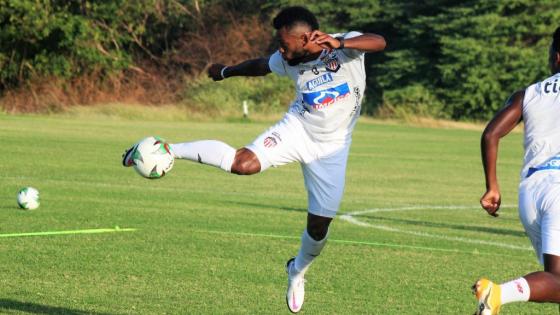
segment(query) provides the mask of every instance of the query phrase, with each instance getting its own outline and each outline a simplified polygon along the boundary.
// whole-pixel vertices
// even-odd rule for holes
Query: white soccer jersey
[[[554,157],[560,154],[560,74],[556,74],[546,79],[526,88],[523,104],[523,118],[525,127],[524,136],[524,145],[525,149],[524,162],[521,174],[522,179],[526,177],[530,168],[535,168],[541,166]]]
[[[295,82],[296,98],[288,110],[302,121],[306,131],[318,142],[349,143],[351,140],[351,134],[360,112],[360,107],[365,88],[365,78],[364,53],[360,51],[351,49],[344,49],[328,51],[324,50],[318,59],[291,67],[282,57],[279,50],[269,58],[269,66],[272,72],[289,77]],[[358,32],[350,32],[345,34],[334,34],[330,36],[343,36],[348,39],[362,34]]]

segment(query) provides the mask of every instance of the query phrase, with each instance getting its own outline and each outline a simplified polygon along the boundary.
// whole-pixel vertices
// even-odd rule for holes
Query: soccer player
[[[329,225],[339,208],[345,183],[345,174],[352,133],[360,111],[366,83],[364,53],[382,51],[386,45],[383,36],[353,32],[331,35],[320,31],[316,17],[305,8],[296,6],[283,9],[273,20],[279,49],[270,56],[250,60],[231,66],[212,64],[207,73],[216,82],[233,76],[263,76],[272,72],[278,75],[287,76],[295,82],[295,98],[283,118],[245,147],[237,150],[225,143],[214,140],[205,140],[185,143],[171,144],[171,149],[176,158],[185,159],[221,168],[225,171],[241,175],[250,175],[292,162],[300,162],[308,195],[307,225],[301,238],[301,246],[296,257],[287,261],[288,285],[286,300],[289,310],[295,313],[300,311],[304,301],[304,275],[312,262],[321,252],[326,243]],[[128,150],[122,162],[126,166],[133,165]]]
[[[482,159],[485,173],[487,190],[480,200],[482,207],[492,216],[498,216],[501,199],[496,173],[496,164],[499,139],[509,133],[519,122],[524,121],[524,141],[525,153],[519,189],[519,216],[530,239],[540,263],[544,265],[544,271],[538,271],[499,285],[485,279],[478,280],[472,288],[479,302],[476,314],[498,314],[501,305],[513,302],[549,302],[560,303],[560,81],[560,27],[555,30],[549,52],[549,64],[552,76],[525,89],[514,93],[506,103],[505,107],[490,121],[483,133],[481,141]]]

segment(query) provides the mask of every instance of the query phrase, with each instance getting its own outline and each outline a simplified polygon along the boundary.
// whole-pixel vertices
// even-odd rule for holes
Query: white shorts
[[[560,256],[560,170],[543,170],[536,172],[529,177],[521,181],[519,188],[519,216],[527,234],[531,241],[540,262],[543,263],[543,254],[547,254]]]
[[[345,182],[345,175],[350,143],[338,144],[318,142],[313,140],[303,126],[301,121],[292,114],[287,113],[284,118],[255,139],[253,143],[245,147],[255,153],[261,164],[261,172],[272,166],[275,167],[292,162],[300,162],[308,195],[308,212],[320,216],[333,218],[336,214],[342,198]]]

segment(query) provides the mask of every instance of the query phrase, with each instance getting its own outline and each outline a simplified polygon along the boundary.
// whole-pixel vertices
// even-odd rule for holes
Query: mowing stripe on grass
[[[357,245],[363,245],[381,247],[385,247],[403,249],[419,250],[424,251],[441,252],[474,255],[496,256],[515,257],[520,257],[517,255],[512,255],[496,253],[480,252],[476,250],[470,251],[455,249],[450,249],[433,247],[421,246],[405,245],[399,244],[364,241],[359,241],[336,239],[329,238],[328,243],[335,243]],[[299,241],[300,237],[296,236],[269,234],[225,231],[210,230],[197,230],[198,232],[202,232],[214,234],[219,234],[239,236],[258,237],[285,239],[294,239]]]
[[[36,232],[16,233],[0,234],[0,238],[13,237],[36,236],[64,235],[75,234],[94,234],[103,233],[122,232],[126,232],[137,231],[133,228],[122,228],[116,227],[114,228],[88,229],[78,230],[54,231]]]
[[[454,210],[475,209],[475,206],[410,206],[412,207],[390,208],[375,208],[351,212],[341,215],[340,218],[341,219],[355,225],[386,231],[417,236],[441,239],[466,243],[492,246],[525,251],[532,251],[533,247],[515,245],[492,241],[474,239],[470,238],[456,237],[438,234],[417,231],[401,229],[379,224],[373,224],[361,221],[357,217],[357,216],[370,213],[381,212],[406,211],[417,210]],[[502,208],[512,208],[515,206],[502,206]]]

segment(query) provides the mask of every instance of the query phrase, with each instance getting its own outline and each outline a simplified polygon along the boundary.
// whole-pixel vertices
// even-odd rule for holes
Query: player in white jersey
[[[507,303],[532,301],[560,303],[560,27],[555,31],[549,53],[549,64],[553,76],[530,86],[525,90],[514,93],[505,106],[490,122],[483,133],[481,143],[482,157],[485,173],[487,190],[480,201],[483,208],[492,216],[498,216],[501,198],[496,173],[496,164],[499,139],[509,133],[519,122],[524,121],[524,141],[525,153],[519,188],[519,216],[535,250],[538,259],[544,266],[544,271],[538,271],[499,285],[485,279],[478,280],[472,288],[479,302],[476,314],[498,314],[502,305]]]
[[[290,77],[295,83],[296,96],[284,118],[262,134],[252,144],[237,150],[221,141],[209,140],[172,144],[171,149],[175,157],[215,166],[229,172],[241,175],[249,175],[292,162],[297,162],[301,164],[308,196],[307,226],[302,235],[300,249],[296,257],[289,260],[286,267],[288,274],[288,289],[285,297],[289,310],[294,313],[300,311],[304,300],[304,275],[314,258],[318,256],[326,243],[329,224],[338,210],[344,189],[346,166],[353,128],[360,113],[360,105],[364,94],[366,77],[364,63],[364,53],[382,51],[385,47],[385,40],[379,35],[354,32],[331,35],[321,32],[316,17],[304,7],[288,7],[280,12],[273,21],[279,48],[275,53],[268,57],[249,60],[233,66],[214,64],[209,69],[209,76],[216,81],[235,76],[262,76],[272,73]],[[132,165],[130,150],[124,154],[123,163],[126,167]]]

